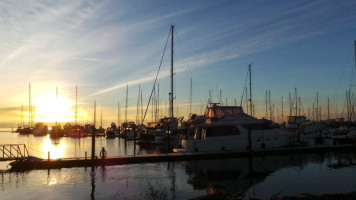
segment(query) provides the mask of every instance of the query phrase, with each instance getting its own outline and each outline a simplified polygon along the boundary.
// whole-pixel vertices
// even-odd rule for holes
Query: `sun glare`
[[[72,108],[74,104],[74,100],[69,100],[64,97],[59,95],[57,99],[56,94],[44,94],[39,96],[36,100],[35,98],[33,102],[35,106],[35,121],[50,122],[63,122],[74,121],[74,111]]]
[[[63,158],[66,147],[67,146],[65,142],[60,142],[57,144],[55,143],[51,140],[49,135],[47,135],[44,142],[43,141],[42,148],[43,156],[44,158],[48,158],[48,152],[50,152],[50,159],[56,159]]]

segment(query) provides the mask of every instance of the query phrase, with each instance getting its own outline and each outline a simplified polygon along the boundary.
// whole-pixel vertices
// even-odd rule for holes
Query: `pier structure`
[[[42,159],[20,160],[10,163],[11,167],[11,171],[23,171],[35,169],[55,169],[77,167],[86,167],[110,165],[121,165],[142,163],[168,162],[193,160],[216,159],[239,157],[269,156],[275,155],[309,153],[321,152],[340,151],[356,151],[356,145],[352,144],[350,145],[336,145],[306,146],[302,146],[271,149],[264,149],[251,151],[247,150],[243,151],[233,151],[211,152],[196,152],[192,153],[182,152],[175,153],[155,154],[128,155],[124,156],[113,156],[102,158],[91,159],[85,158],[67,158],[51,160],[49,159]]]
[[[25,144],[3,144],[1,145],[0,146],[0,161],[19,160],[23,160],[29,157],[29,154],[27,148]]]

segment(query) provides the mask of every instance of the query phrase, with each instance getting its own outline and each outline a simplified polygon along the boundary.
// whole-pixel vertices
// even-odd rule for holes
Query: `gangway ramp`
[[[25,144],[1,144],[0,147],[0,161],[18,160],[22,160],[27,158],[29,155],[28,150]]]

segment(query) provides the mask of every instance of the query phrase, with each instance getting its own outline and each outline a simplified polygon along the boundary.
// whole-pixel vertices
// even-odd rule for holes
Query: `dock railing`
[[[25,144],[3,144],[1,145],[0,146],[0,161],[13,160],[22,160],[28,157],[29,155],[27,148]]]

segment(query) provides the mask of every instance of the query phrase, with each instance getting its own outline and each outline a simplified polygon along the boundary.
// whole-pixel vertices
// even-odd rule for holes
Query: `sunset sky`
[[[175,53],[174,57],[176,114],[187,117],[189,110],[190,80],[193,79],[193,113],[199,113],[206,108],[210,90],[214,101],[217,101],[221,91],[223,101],[230,105],[239,104],[247,75],[248,65],[252,62],[252,94],[257,116],[263,118],[265,111],[265,91],[270,89],[272,102],[275,106],[275,116],[281,116],[283,95],[285,116],[289,109],[288,94],[297,88],[306,116],[319,92],[319,104],[325,117],[327,97],[330,98],[331,117],[340,117],[345,103],[345,93],[351,84],[355,84],[355,65],[354,40],[356,40],[356,1],[351,0],[335,1],[330,0],[314,1],[261,1],[257,0],[245,1],[173,1],[169,0],[99,1],[0,1],[0,65],[1,69],[0,88],[0,127],[17,126],[21,121],[21,107],[24,106],[23,119],[28,125],[29,83],[32,89],[32,103],[35,108],[35,120],[48,122],[59,121],[74,121],[75,93],[76,84],[78,88],[78,122],[83,123],[93,121],[94,100],[97,106],[97,125],[100,125],[100,114],[102,108],[103,126],[108,126],[113,121],[117,122],[117,106],[119,101],[121,110],[121,121],[124,121],[126,90],[128,84],[128,112],[129,120],[135,120],[138,98],[139,84],[141,85],[144,107],[146,107],[171,25],[175,25]],[[168,46],[159,76],[161,114],[166,116],[169,89],[170,51]],[[152,120],[150,111],[144,122]],[[58,87],[58,98],[56,98],[56,87]]]

